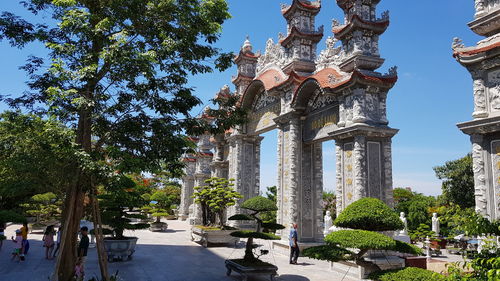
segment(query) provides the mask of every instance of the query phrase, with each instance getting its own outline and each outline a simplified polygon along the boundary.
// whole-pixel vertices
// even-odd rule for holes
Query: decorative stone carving
[[[482,78],[477,78],[479,79],[474,80],[474,110],[473,117],[476,118],[480,118],[487,117],[488,114],[486,108],[486,100],[485,87],[484,82]]]
[[[354,181],[354,193],[355,201],[360,199],[366,196],[366,188],[367,176],[365,171],[366,163],[366,140],[364,136],[355,136],[353,155],[354,159],[353,158]]]
[[[278,102],[279,102],[279,97],[275,96],[271,96],[267,91],[265,91],[258,95],[258,96],[254,101],[253,105],[252,107],[254,112],[259,111],[264,108],[270,105],[270,104],[274,104]]]
[[[456,37],[454,38],[453,39],[452,48],[453,50],[457,50],[463,48],[465,48],[465,45],[463,44],[463,40],[457,37]]]
[[[273,64],[278,65],[276,66],[282,67],[286,64],[287,60],[285,54],[284,48],[279,44],[275,44],[272,38],[267,40],[265,54],[259,57],[257,65],[257,72],[260,72],[265,69],[268,65]]]
[[[440,233],[440,224],[438,216],[437,218],[437,213],[433,213],[432,222],[432,231],[435,232],[435,233],[438,237]]]
[[[400,212],[400,219],[403,223],[404,224],[404,228],[401,230],[400,231],[400,235],[408,235],[408,223],[404,212]]]
[[[330,233],[330,229],[333,225],[332,219],[330,211],[326,211],[326,215],[324,217],[324,233],[323,231],[324,236],[325,236]]]
[[[476,10],[475,17],[478,18],[482,16],[486,13],[485,1],[488,1],[486,0],[475,0],[475,8]]]
[[[322,51],[318,57],[315,62],[317,65],[317,70],[320,70],[330,66],[335,66],[339,64],[341,60],[341,58],[340,54],[342,50],[342,47],[335,47],[335,46],[338,41],[338,40],[333,37],[328,37],[326,40],[326,49]]]
[[[476,212],[486,215],[487,213],[486,186],[485,167],[483,155],[483,147],[482,149],[483,137],[480,135],[474,135],[471,137],[472,145],[472,151],[473,165],[474,177]]]
[[[488,78],[488,99],[490,106],[490,111],[500,111],[500,70],[490,72],[487,76]],[[475,96],[482,97],[484,94],[484,85],[481,84],[479,79],[474,82],[479,81],[474,86]],[[482,88],[483,92],[481,93]]]

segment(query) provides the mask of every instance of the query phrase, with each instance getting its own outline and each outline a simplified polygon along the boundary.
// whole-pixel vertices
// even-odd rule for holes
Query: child
[[[74,273],[74,278],[75,276],[77,281],[83,280],[84,274],[81,260],[82,259],[78,258],[75,266]]]
[[[14,237],[11,237],[11,238],[14,243],[16,243],[16,245],[12,253],[12,259],[10,260],[18,259],[18,261],[24,261],[23,246],[23,240],[21,232],[19,229],[15,231],[16,235],[15,240]]]
[[[54,242],[54,238],[55,232],[54,234],[54,229],[53,225],[49,225],[51,226],[47,226],[46,231],[45,229],[44,235],[42,239],[44,242],[44,246],[46,249],[45,253],[47,261],[48,260],[52,259],[52,252],[54,248],[55,243]]]

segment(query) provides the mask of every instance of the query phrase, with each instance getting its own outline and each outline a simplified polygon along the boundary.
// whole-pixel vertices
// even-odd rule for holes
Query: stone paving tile
[[[168,221],[169,231],[162,233],[155,233],[145,230],[125,233],[126,235],[140,237],[132,261],[109,263],[110,274],[118,271],[121,280],[126,281],[229,281],[243,280],[238,274],[234,272],[229,278],[225,274],[224,260],[228,258],[237,258],[242,257],[244,252],[243,243],[238,247],[211,247],[206,249],[191,241],[189,227],[186,222],[174,221]],[[13,242],[6,240],[0,252],[0,281],[44,281],[48,279],[53,269],[55,262],[44,259],[44,250],[41,239],[42,235],[32,233],[29,237],[31,247],[25,262],[18,263],[10,260],[10,254],[14,246]],[[262,259],[278,265],[280,277],[276,280],[285,281],[350,281],[354,279],[339,272],[330,270],[328,263],[299,257],[299,265],[289,265],[287,256],[276,251],[269,254]],[[98,276],[99,272],[96,249],[91,247],[86,267],[86,277]],[[19,226],[14,225],[7,227],[6,234],[9,238]],[[269,241],[256,241],[267,248],[271,245]],[[257,281],[269,280],[264,278],[251,279]]]

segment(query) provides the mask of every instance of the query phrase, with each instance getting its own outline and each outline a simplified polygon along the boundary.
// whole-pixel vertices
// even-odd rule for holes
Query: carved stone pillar
[[[474,177],[475,193],[476,211],[484,216],[488,214],[487,197],[487,187],[485,171],[485,158],[483,146],[483,135],[471,135],[473,165]]]
[[[392,164],[392,139],[388,139],[383,142],[383,163],[384,181],[385,201],[388,205],[392,207],[394,205],[393,190]]]
[[[365,93],[363,89],[355,89],[353,92],[353,115],[352,122],[355,123],[364,123],[367,119],[365,113],[364,105]]]
[[[289,173],[289,187],[290,191],[289,198],[289,205],[290,223],[294,222],[298,222],[299,209],[298,204],[298,195],[300,175],[301,145],[301,131],[300,122],[299,118],[292,118],[290,121],[290,135],[289,140],[290,154],[287,156],[290,158]]]
[[[336,209],[337,217],[343,209],[342,203],[342,199],[344,196],[343,180],[342,161],[343,147],[342,143],[336,142],[335,141],[336,163]]]
[[[354,147],[353,154],[354,160],[353,164],[354,176],[354,201],[358,200],[366,196],[366,192],[367,188],[366,186],[366,182],[367,177],[365,167],[366,169],[366,139],[364,135],[359,135],[354,137]]]
[[[194,176],[192,175],[187,175],[182,178],[181,198],[181,202],[179,208],[179,214],[178,216],[179,220],[185,220],[188,218],[189,214],[189,206],[193,203],[193,199],[191,196],[193,195],[194,181]]]

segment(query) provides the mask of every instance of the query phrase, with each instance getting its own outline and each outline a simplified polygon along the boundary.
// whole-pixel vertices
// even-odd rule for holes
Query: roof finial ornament
[[[388,74],[391,76],[397,76],[397,72],[398,68],[397,66],[394,66],[388,69]]]
[[[253,47],[249,39],[249,35],[246,35],[246,40],[245,40],[243,45],[242,47],[242,51],[246,53],[247,52],[252,52],[252,49]]]
[[[452,47],[453,50],[457,50],[458,49],[463,48],[466,46],[463,43],[462,39],[461,39],[457,37],[456,36],[453,40]]]

